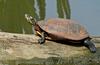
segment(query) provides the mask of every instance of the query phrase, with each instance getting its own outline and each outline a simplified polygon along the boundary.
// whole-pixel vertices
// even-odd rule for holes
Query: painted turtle
[[[87,47],[88,47],[91,52],[95,53],[96,51],[96,47],[95,46],[91,41],[91,39],[88,33],[84,27],[78,23],[72,20],[68,19],[57,18],[53,19],[49,19],[44,21],[44,20],[36,22],[36,20],[32,17],[27,14],[25,14],[25,17],[28,21],[29,22],[34,26],[35,27],[33,27],[36,32],[40,37],[41,38],[37,41],[41,44],[44,43],[46,38],[48,37],[53,40],[57,40],[55,41],[60,40],[61,41],[66,40],[70,41],[74,43],[81,43],[85,45]]]

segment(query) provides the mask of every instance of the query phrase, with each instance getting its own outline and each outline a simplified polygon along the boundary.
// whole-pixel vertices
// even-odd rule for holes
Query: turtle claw
[[[96,47],[94,46],[89,46],[90,51],[93,53],[97,52],[96,51]]]
[[[38,39],[38,43],[41,44],[42,44],[46,41],[42,39]]]
[[[41,37],[42,38],[38,39],[38,43],[42,44],[45,43],[45,36],[44,32],[42,32]]]

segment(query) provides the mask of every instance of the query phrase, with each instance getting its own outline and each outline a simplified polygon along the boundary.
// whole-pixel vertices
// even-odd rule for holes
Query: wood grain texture
[[[17,63],[16,62],[21,65],[22,62],[31,64],[31,60],[32,61],[32,65],[35,65],[37,61],[37,64],[39,65],[43,65],[45,64],[41,64],[41,63],[45,63],[46,64],[44,65],[48,65],[48,63],[52,63],[50,64],[53,65],[54,62],[54,65],[57,65],[59,63],[60,65],[64,65],[69,63],[69,65],[73,65],[75,64],[80,65],[81,62],[81,65],[85,65],[83,64],[86,63],[86,65],[89,65],[89,61],[91,63],[100,64],[100,37],[91,36],[93,37],[93,42],[97,42],[95,44],[97,48],[97,52],[93,54],[93,53],[90,52],[87,48],[83,46],[71,45],[63,44],[51,41],[47,41],[43,44],[41,45],[37,43],[39,42],[37,42],[39,38],[40,37],[30,34],[18,34],[14,33],[0,32],[0,64],[3,64],[14,65]],[[15,63],[15,64],[8,64],[10,63]],[[86,60],[83,60],[84,59]]]

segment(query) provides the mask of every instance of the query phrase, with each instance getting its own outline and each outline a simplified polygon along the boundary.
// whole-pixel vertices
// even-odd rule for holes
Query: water
[[[58,8],[60,4],[57,5],[57,0],[41,0],[41,2],[37,2],[40,0],[8,0],[10,1],[6,0],[0,0],[0,29],[2,29],[2,31],[8,32],[23,33],[32,33],[31,26],[31,25],[27,23],[26,19],[24,18],[24,14],[27,13],[31,14],[33,16],[39,20],[43,19],[54,18],[62,17],[63,18],[67,18],[70,14],[66,13],[66,8],[64,11],[63,9],[63,13],[58,13],[62,11],[62,9],[63,8]],[[96,1],[92,0],[69,0],[70,5],[71,13],[71,19],[74,19],[80,21],[80,23],[84,25],[87,29],[90,34],[93,35],[100,35],[100,29],[98,28],[100,28],[99,24],[100,26],[100,17],[99,19],[100,15],[100,6],[99,8],[100,4],[99,5],[100,1],[100,0],[94,0]],[[45,1],[45,3],[43,2],[44,1]],[[38,10],[40,9],[41,11]],[[42,2],[42,4],[40,3]],[[65,15],[67,14],[67,16]],[[33,7],[34,6],[36,7]]]
[[[92,0],[69,0],[71,9],[71,19],[77,20],[81,22],[80,23],[84,25],[88,32],[92,35],[100,35],[100,28],[99,30],[100,26],[100,0],[94,0],[96,1]],[[57,2],[54,0],[47,0],[49,1],[47,5],[48,5],[47,8],[47,18],[50,18],[58,16],[57,15],[56,9],[56,5],[55,4],[53,4]],[[53,9],[52,11],[50,10]],[[52,2],[52,6],[51,4]],[[49,13],[51,14],[48,14]]]
[[[90,34],[95,35],[100,35],[100,28],[99,30],[100,26],[100,0],[94,0],[96,1],[92,0],[69,0],[70,2],[72,14],[71,16],[73,16],[70,18],[78,20],[84,25],[85,25],[85,26],[90,33]]]

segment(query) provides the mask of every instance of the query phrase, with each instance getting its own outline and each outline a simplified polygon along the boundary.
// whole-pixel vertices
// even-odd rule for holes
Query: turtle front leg
[[[96,48],[93,42],[92,43],[90,39],[86,39],[85,41],[84,39],[84,45],[93,53],[97,52],[96,51]]]
[[[41,35],[40,39],[38,39],[38,43],[42,44],[45,43],[45,32],[42,32]]]

